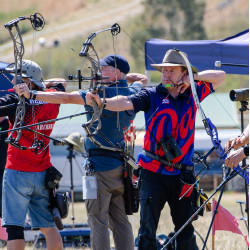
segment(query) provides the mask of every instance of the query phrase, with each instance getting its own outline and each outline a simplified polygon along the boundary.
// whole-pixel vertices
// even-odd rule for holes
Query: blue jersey
[[[192,160],[194,150],[195,118],[197,109],[192,95],[191,88],[189,88],[182,94],[174,98],[170,95],[167,89],[160,84],[156,87],[144,89],[134,96],[129,97],[133,104],[135,112],[141,111],[145,111],[146,130],[143,149],[155,155],[158,155],[164,159],[165,153],[160,142],[162,140],[166,140],[167,136],[172,135],[181,150],[183,154],[171,160],[174,163],[179,163],[187,165],[193,165]],[[151,171],[167,175],[176,175],[180,173],[180,170],[165,165],[149,157],[142,153],[140,153],[138,157],[138,165]],[[202,82],[198,82],[196,85],[197,92],[200,102],[213,91],[212,84]]]
[[[135,118],[135,114],[130,114],[126,111],[120,112],[117,116],[117,112],[109,111],[104,109],[101,118],[101,124],[102,126],[100,130],[112,143],[121,147],[125,145],[123,137],[123,128],[130,126],[130,121]],[[115,84],[110,86],[105,87],[105,92],[106,98],[110,98],[115,96],[120,95],[126,96],[134,94],[141,90],[142,86],[141,84],[135,82],[128,87],[127,80],[120,80],[119,84],[117,89]],[[121,160],[110,157],[102,156],[92,156],[90,160],[93,167],[95,171],[104,171],[111,170],[116,168],[122,164]],[[87,152],[91,149],[99,149],[99,147],[94,145],[88,138],[85,138],[85,147]],[[101,135],[97,134],[94,138],[103,145],[108,147],[112,147]],[[82,96],[85,102],[86,91],[79,91],[80,95]],[[92,106],[86,105],[85,106],[86,111],[92,110]],[[91,120],[92,114],[87,114],[87,120]],[[104,94],[100,93],[100,98]]]

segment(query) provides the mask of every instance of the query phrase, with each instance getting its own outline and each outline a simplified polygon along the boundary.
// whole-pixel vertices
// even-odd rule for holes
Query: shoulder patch
[[[169,99],[167,97],[162,100],[162,104],[169,104]]]

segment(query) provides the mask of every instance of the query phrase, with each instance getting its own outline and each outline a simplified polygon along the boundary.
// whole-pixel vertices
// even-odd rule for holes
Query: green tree
[[[133,35],[134,33],[133,40],[130,45],[130,50],[136,64],[139,71],[141,71],[142,66],[138,67],[138,66],[142,64],[140,54],[142,49],[147,39],[152,37],[161,39],[176,40],[195,40],[206,39],[206,34],[203,25],[203,19],[205,8],[205,2],[201,0],[145,0],[144,4],[145,6],[145,10],[144,14],[132,20],[130,25]]]
[[[164,21],[165,22],[158,22],[157,26],[164,30],[166,35],[168,33],[168,39],[175,40],[192,40],[205,39],[206,37],[205,30],[203,26],[203,19],[205,8],[205,2],[202,0],[146,0],[145,3],[146,11],[147,15],[151,16],[153,20],[156,19]]]

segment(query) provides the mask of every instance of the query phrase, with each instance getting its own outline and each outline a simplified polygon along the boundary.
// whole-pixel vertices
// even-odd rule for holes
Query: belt
[[[148,151],[144,150],[143,149],[142,153],[151,158],[167,166],[176,168],[177,169],[182,170],[193,171],[194,167],[194,166],[187,165],[179,163],[174,163],[170,161],[165,160],[157,155],[154,154]]]
[[[88,153],[89,153],[89,155],[90,159],[93,156],[103,156],[112,158],[117,159],[121,161],[124,161],[124,158],[125,157],[121,156],[119,152],[112,151],[104,149],[90,149]]]

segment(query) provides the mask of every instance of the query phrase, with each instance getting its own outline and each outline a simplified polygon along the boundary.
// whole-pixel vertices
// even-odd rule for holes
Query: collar
[[[156,91],[167,95],[169,94],[169,90],[162,85],[162,83],[161,83],[156,87]],[[180,94],[179,94],[177,98],[185,98],[189,96],[190,94],[190,86],[184,93]]]

